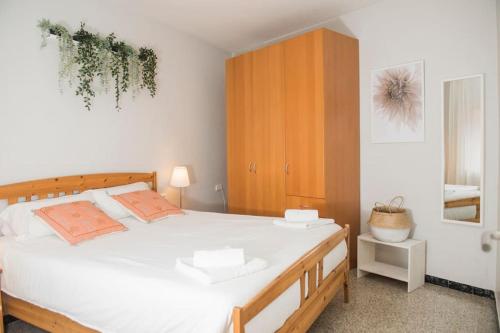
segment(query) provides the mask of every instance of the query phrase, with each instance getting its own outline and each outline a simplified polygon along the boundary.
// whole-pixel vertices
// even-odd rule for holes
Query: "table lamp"
[[[184,187],[188,187],[190,184],[189,176],[187,167],[183,166],[175,166],[173,169],[170,181],[170,186],[179,188],[179,205],[181,209],[182,207],[182,190]]]

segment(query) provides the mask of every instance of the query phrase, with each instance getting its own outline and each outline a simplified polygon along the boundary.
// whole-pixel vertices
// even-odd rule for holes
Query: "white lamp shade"
[[[188,173],[188,169],[184,166],[177,166],[173,169],[170,181],[170,185],[174,187],[186,187],[190,185],[190,182]]]

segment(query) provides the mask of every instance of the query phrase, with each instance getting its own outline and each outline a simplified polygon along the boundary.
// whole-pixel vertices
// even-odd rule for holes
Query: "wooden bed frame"
[[[277,332],[305,332],[312,324],[342,287],[344,292],[344,301],[348,303],[349,241],[349,224],[328,238],[309,251],[275,279],[246,304],[233,310],[233,327],[234,333],[245,333],[245,325],[295,283],[300,283],[300,305]],[[156,172],[150,173],[109,173],[61,177],[31,181],[0,186],[0,200],[7,200],[9,204],[77,193],[90,189],[103,188],[133,183],[142,181],[150,183],[153,190],[157,190],[157,183]],[[4,333],[3,316],[10,315],[47,331],[57,333],[69,332],[82,333],[97,332],[92,329],[84,326],[63,315],[43,308],[23,300],[10,296],[2,291],[0,295],[0,333]],[[323,260],[326,255],[345,239],[347,243],[347,257],[332,271],[323,279]]]

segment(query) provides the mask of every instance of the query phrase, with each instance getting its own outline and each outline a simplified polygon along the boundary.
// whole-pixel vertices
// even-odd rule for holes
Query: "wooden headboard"
[[[13,204],[23,200],[28,201],[74,194],[90,189],[95,189],[123,185],[138,182],[145,182],[150,183],[153,190],[157,191],[157,185],[156,172],[150,173],[109,173],[82,175],[67,176],[29,181],[5,185],[0,186],[0,200],[8,200],[8,204]]]

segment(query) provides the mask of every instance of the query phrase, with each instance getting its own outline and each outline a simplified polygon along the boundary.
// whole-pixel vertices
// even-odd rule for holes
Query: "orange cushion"
[[[75,202],[65,203],[41,208],[34,211],[34,213],[49,225],[57,234],[57,235],[73,245],[85,240],[91,239],[95,237],[113,232],[128,230],[125,226],[109,217],[101,210],[96,207],[89,201],[77,201]]]
[[[131,212],[135,216],[143,222],[149,222],[163,218],[169,215],[184,213],[181,209],[172,204],[155,191],[149,190],[142,190],[111,196]]]

